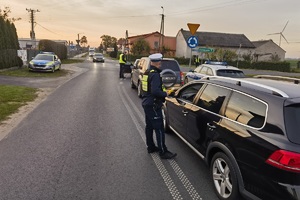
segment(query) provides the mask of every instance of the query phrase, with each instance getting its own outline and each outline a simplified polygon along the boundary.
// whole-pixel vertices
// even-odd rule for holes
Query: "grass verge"
[[[29,102],[33,101],[38,95],[37,93],[38,89],[21,86],[1,85],[0,86],[0,124],[5,120],[12,114],[17,112],[20,107],[27,104]]]
[[[67,75],[70,72],[67,70],[62,69],[60,70],[56,70],[54,73],[50,72],[35,72],[29,71],[27,67],[24,67],[20,68],[13,68],[1,71],[0,70],[0,75],[12,76],[19,77],[55,77],[59,77]]]

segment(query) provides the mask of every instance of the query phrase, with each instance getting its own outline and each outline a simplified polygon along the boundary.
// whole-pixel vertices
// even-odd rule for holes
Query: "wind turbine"
[[[287,21],[286,25],[284,27],[281,32],[269,34],[267,35],[278,35],[279,34],[280,35],[279,42],[279,46],[281,46],[281,38],[283,37],[286,42],[289,43],[285,37],[284,37],[283,33],[289,21]]]

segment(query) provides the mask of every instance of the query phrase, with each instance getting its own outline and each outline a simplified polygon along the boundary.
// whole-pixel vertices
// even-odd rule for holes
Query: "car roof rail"
[[[298,84],[300,83],[300,79],[289,77],[280,76],[270,75],[257,75],[253,77],[256,78],[263,78],[275,80],[280,80],[293,82],[294,84]]]
[[[252,82],[254,81],[249,81],[241,79],[227,77],[217,76],[206,76],[208,77],[204,77],[201,79],[212,80],[218,80],[226,82],[235,84],[241,86],[246,86],[243,84],[246,84],[256,86],[259,88],[262,88],[267,90],[271,92],[271,94],[283,97],[289,97],[286,93],[281,90],[278,89],[273,87],[258,83]]]

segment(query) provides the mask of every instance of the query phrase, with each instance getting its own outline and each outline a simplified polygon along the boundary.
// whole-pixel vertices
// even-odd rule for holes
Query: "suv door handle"
[[[208,126],[210,130],[215,129],[216,129],[216,126],[213,125],[209,123],[207,123],[207,127]]]
[[[188,114],[188,112],[184,110],[182,110],[183,115],[184,114]]]

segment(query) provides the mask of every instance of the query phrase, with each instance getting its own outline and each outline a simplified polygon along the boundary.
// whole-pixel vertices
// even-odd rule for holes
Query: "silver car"
[[[243,78],[246,76],[245,75],[242,70],[232,66],[228,66],[226,62],[207,62],[203,64],[192,70],[186,74],[184,79],[184,83],[187,83],[194,80],[199,80],[203,78],[203,77],[212,76],[219,76],[237,78]]]

